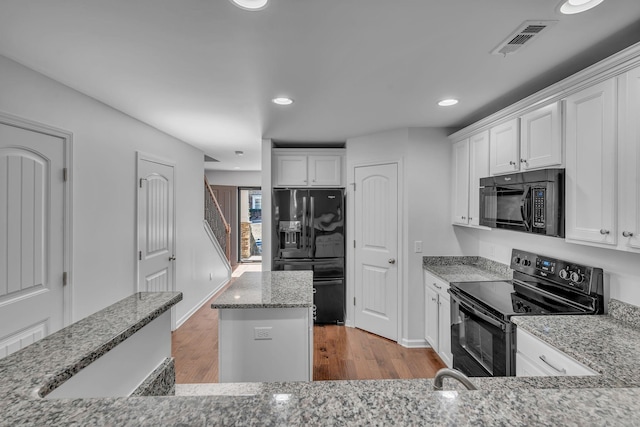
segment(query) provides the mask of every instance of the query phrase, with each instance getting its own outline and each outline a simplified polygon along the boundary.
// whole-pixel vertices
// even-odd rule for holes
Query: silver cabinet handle
[[[176,259],[176,257],[175,256],[171,256],[170,258],[169,256],[169,261],[175,261]]]
[[[464,216],[462,216],[461,219],[464,220],[467,218]]]
[[[509,164],[515,166],[516,164],[517,163],[513,161],[509,161]]]
[[[442,287],[438,285],[434,282],[433,284],[434,286],[435,287],[440,290],[441,288],[442,290]]]
[[[436,298],[434,297],[430,298],[432,299],[432,301],[436,302]]]
[[[521,163],[527,163],[527,160],[526,159],[522,159],[521,157],[520,162]]]
[[[600,234],[602,235],[606,235],[610,234],[610,231],[605,229],[600,229]]]
[[[556,367],[548,361],[547,362],[546,356],[542,355],[538,357],[541,360],[546,364],[552,368],[556,371],[563,374],[566,374],[566,369],[562,368],[563,369],[560,369]]]
[[[623,231],[622,234],[623,237],[631,237],[635,234],[633,232]]]
[[[390,264],[395,264],[396,260],[394,259],[389,259],[388,262]]]

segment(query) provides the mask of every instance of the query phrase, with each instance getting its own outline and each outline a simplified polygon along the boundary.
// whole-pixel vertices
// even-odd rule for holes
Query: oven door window
[[[503,376],[510,374],[506,371],[510,365],[508,347],[509,349],[508,337],[497,319],[490,321],[473,313],[473,310],[468,309],[462,304],[456,304],[458,308],[457,312],[458,320],[453,326],[452,330],[454,362],[454,367],[459,368],[468,375],[475,376]]]

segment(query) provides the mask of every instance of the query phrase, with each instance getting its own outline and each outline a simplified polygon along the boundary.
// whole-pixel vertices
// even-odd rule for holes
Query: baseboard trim
[[[426,340],[427,339],[413,339],[411,340],[409,339],[404,338],[400,340],[399,344],[404,347],[409,348],[429,348],[431,347]]]
[[[216,293],[230,282],[231,278],[225,278],[209,293],[197,304],[176,322],[176,330],[189,319],[192,315],[212,298]]]

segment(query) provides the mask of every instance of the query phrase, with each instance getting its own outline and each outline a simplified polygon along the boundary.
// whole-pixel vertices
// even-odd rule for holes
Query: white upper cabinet
[[[619,248],[625,250],[640,250],[640,66],[619,77],[619,110],[620,114],[619,129],[619,201],[620,216],[619,239]]]
[[[519,170],[519,136],[518,117],[490,128],[490,169],[491,175],[510,173],[515,172]]]
[[[309,184],[312,186],[341,186],[342,182],[342,156],[336,155],[331,155],[327,156],[321,155],[312,155],[308,157],[309,177]]]
[[[533,169],[561,165],[562,159],[561,120],[560,114],[559,102],[555,102],[523,115],[520,122],[521,127],[520,138],[521,147],[520,160],[520,166],[521,170]]]
[[[616,80],[612,78],[571,95],[565,99],[566,116],[565,120],[566,136],[566,240],[581,243],[610,246],[617,245],[616,215],[617,211],[616,198],[616,122]]]
[[[453,193],[452,198],[453,202],[452,211],[452,222],[455,224],[468,224],[469,197],[469,138],[458,142],[453,145]]]
[[[274,169],[273,174],[274,180],[273,187],[344,187],[343,176],[343,163],[344,161],[343,150],[316,149],[303,152],[299,150],[278,149],[280,150],[274,150],[273,161]]]
[[[480,178],[486,177],[490,175],[489,166],[489,154],[490,150],[489,143],[489,131],[484,131],[469,138],[469,154],[470,158],[469,187],[469,205],[468,214],[469,224],[479,227],[479,214],[480,210],[479,185]]]
[[[308,177],[307,156],[281,155],[277,155],[275,158],[275,186],[308,186]]]
[[[453,189],[452,224],[479,226],[479,184],[480,178],[489,176],[489,131],[484,131],[453,144]]]

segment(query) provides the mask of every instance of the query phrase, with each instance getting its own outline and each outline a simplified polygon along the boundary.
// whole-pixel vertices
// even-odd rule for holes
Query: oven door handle
[[[458,298],[454,298],[458,303],[462,307],[470,312],[474,315],[482,319],[488,323],[499,328],[503,331],[507,330],[506,329],[506,324],[503,322],[488,315],[483,313],[476,309],[466,304]]]

